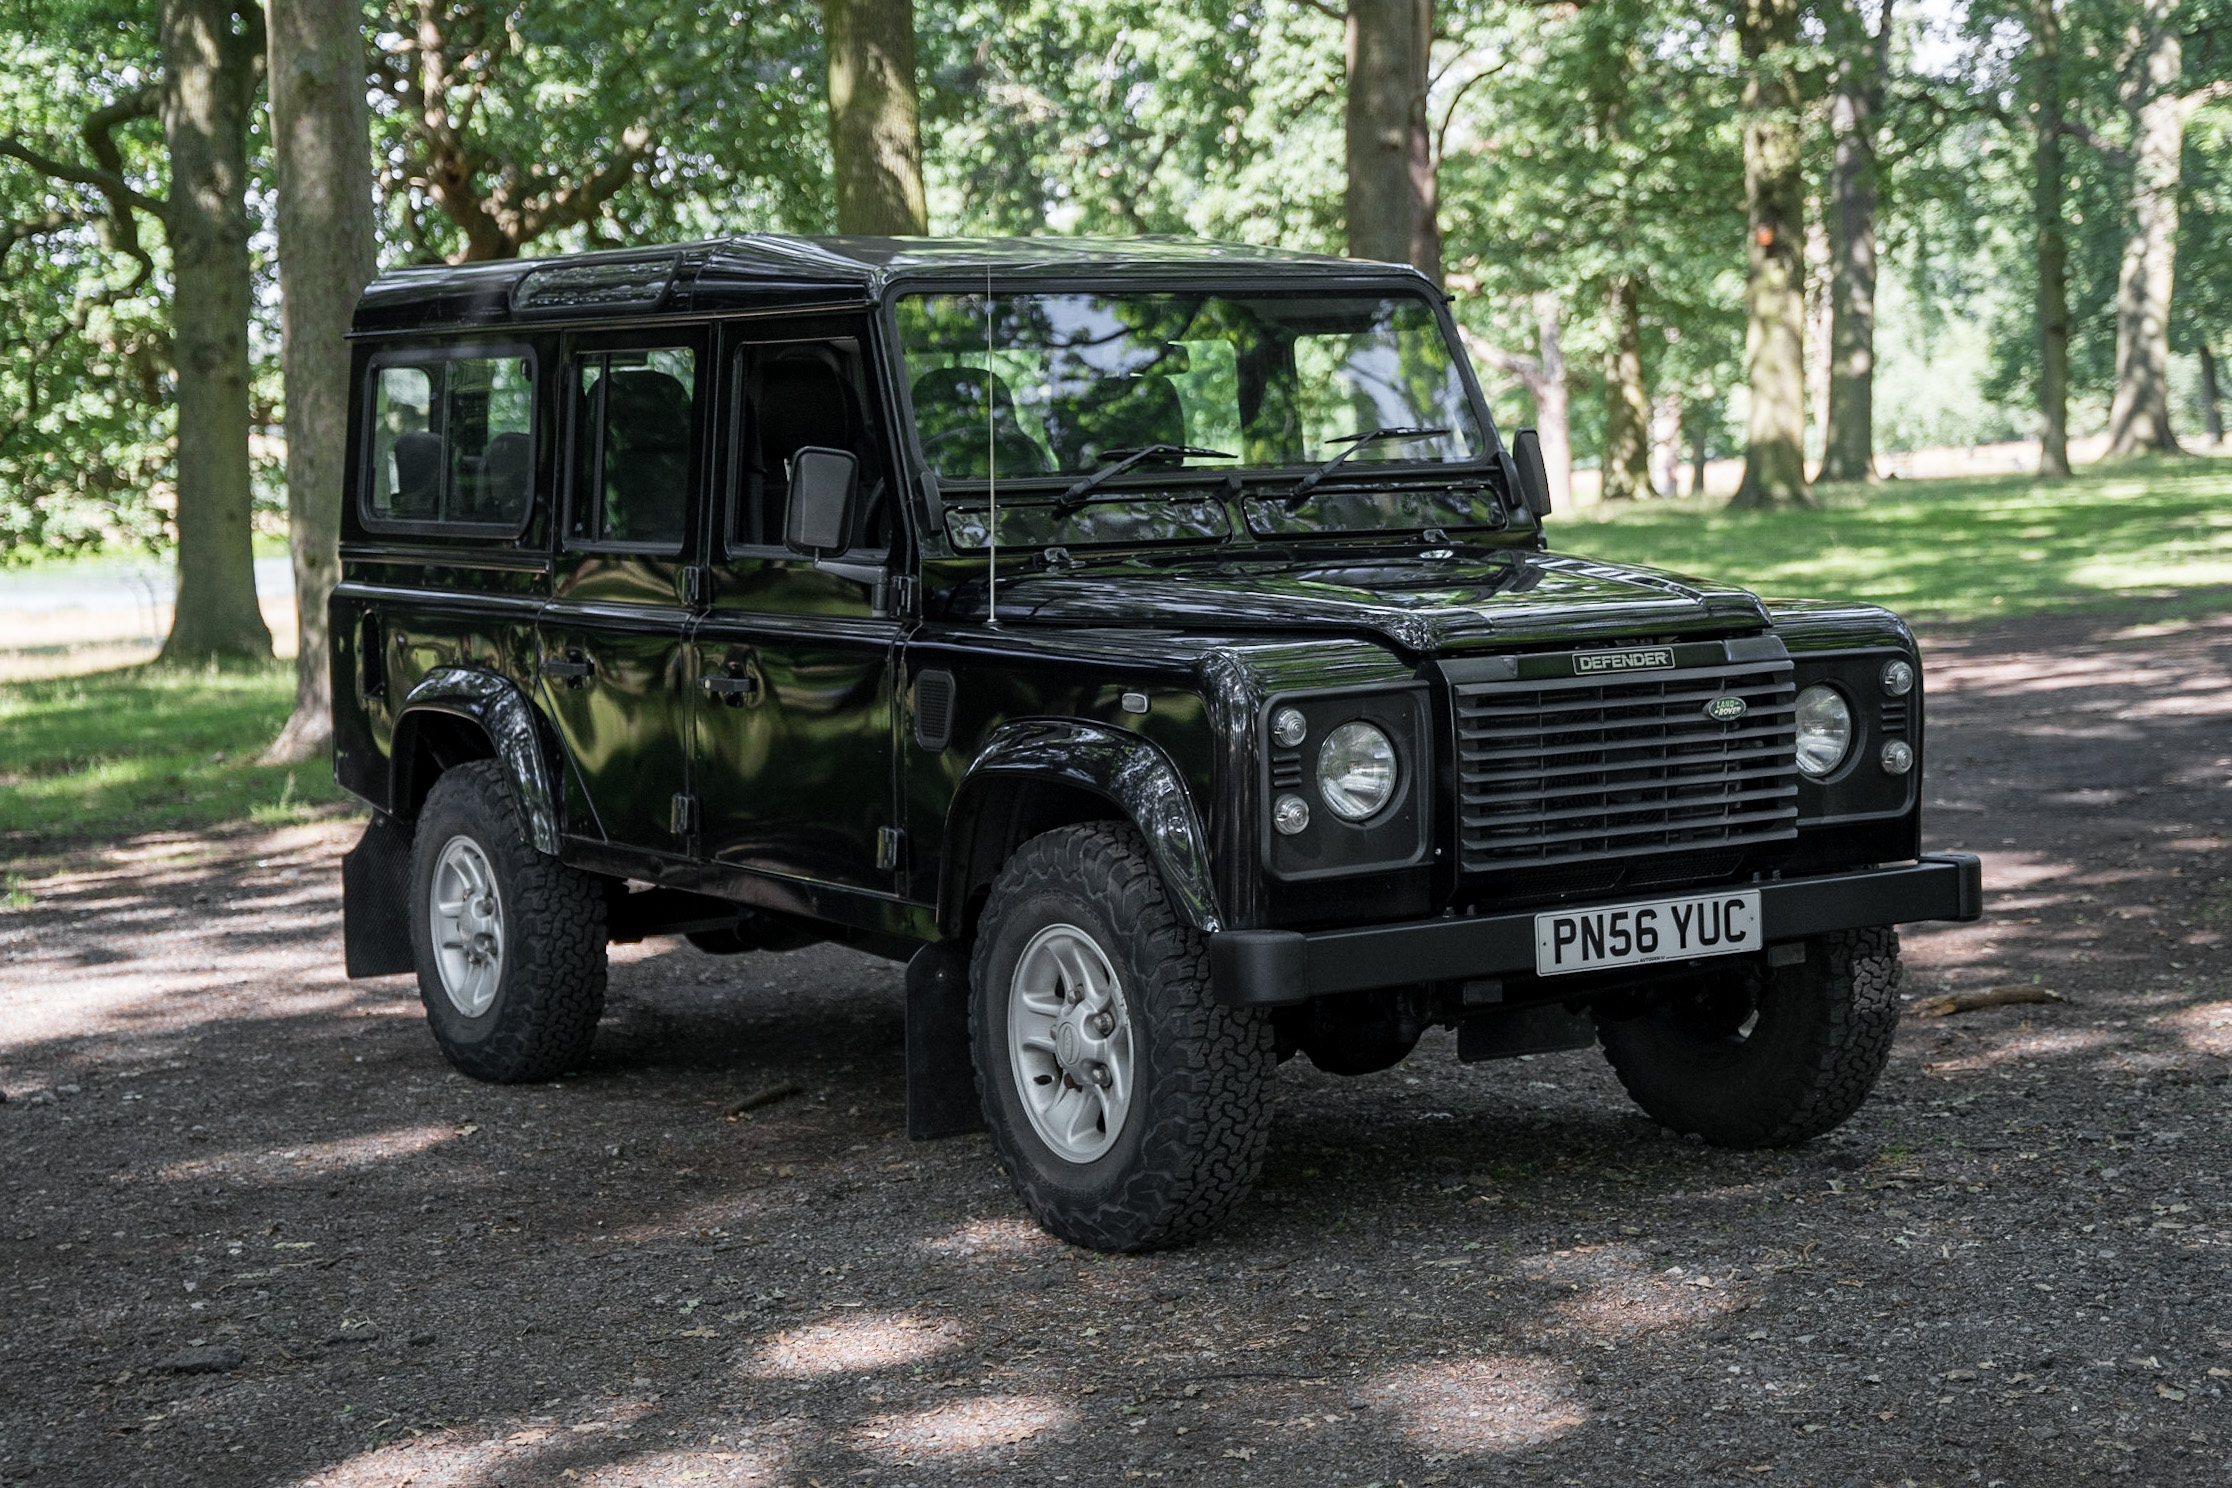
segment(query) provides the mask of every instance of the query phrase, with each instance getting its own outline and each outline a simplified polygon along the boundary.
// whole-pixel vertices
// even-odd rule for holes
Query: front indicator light
[[[1829,776],[1844,762],[1853,741],[1853,726],[1850,708],[1836,688],[1817,683],[1800,691],[1795,704],[1796,740],[1796,762],[1800,771],[1813,779]]]
[[[1915,671],[1911,664],[1903,660],[1892,660],[1884,665],[1881,674],[1881,684],[1886,694],[1895,697],[1904,696],[1912,690],[1915,680]]]
[[[1394,796],[1399,777],[1395,748],[1385,733],[1368,722],[1352,721],[1332,730],[1319,750],[1317,775],[1320,796],[1333,812],[1348,821],[1360,821],[1380,811]]]
[[[1308,827],[1310,816],[1309,806],[1301,796],[1285,793],[1274,802],[1273,825],[1280,834],[1290,836],[1298,834]]]
[[[1278,745],[1288,748],[1299,747],[1305,740],[1307,733],[1307,723],[1303,714],[1297,709],[1289,707],[1280,709],[1272,716],[1271,727],[1272,737]]]
[[[1892,741],[1883,746],[1880,757],[1881,767],[1885,773],[1894,776],[1904,776],[1914,767],[1914,753],[1910,745],[1902,741]]]

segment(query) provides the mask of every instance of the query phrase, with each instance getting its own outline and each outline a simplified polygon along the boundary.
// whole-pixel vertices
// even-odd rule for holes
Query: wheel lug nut
[[[1103,1010],[1092,1019],[1092,1027],[1098,1036],[1105,1037],[1113,1033],[1117,1021],[1112,1011]]]
[[[1106,1064],[1094,1063],[1088,1067],[1087,1076],[1092,1084],[1105,1089],[1111,1085],[1112,1077]]]

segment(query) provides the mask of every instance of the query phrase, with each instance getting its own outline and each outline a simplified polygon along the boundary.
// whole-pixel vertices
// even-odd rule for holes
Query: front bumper
[[[1209,938],[1214,990],[1220,1001],[1238,1007],[1288,1006],[1333,993],[1420,983],[1528,974],[1535,970],[1535,909],[1508,914],[1428,920],[1315,932],[1264,930],[1221,931]],[[1974,854],[1930,854],[1909,865],[1741,885],[1761,893],[1762,938],[1768,946],[1827,932],[1923,921],[1974,921],[1982,916],[1981,862]]]

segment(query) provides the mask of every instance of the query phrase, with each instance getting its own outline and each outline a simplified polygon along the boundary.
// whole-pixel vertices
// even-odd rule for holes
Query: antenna
[[[994,327],[992,289],[992,268],[988,258],[986,270],[985,311],[986,337],[986,368],[988,507],[988,627],[998,627],[997,600],[998,524],[996,454],[996,377],[992,362]]]

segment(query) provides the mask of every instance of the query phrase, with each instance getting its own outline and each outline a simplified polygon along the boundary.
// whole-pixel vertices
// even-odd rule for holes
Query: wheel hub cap
[[[1058,1157],[1077,1163],[1088,1163],[1105,1153],[1121,1132],[1130,1107],[1135,1063],[1129,1022],[1121,988],[1110,961],[1087,932],[1073,925],[1056,924],[1039,931],[1018,959],[1008,996],[1008,1038],[1011,1068],[1022,1105],[1036,1133]]]
[[[466,1018],[484,1015],[495,999],[503,971],[504,943],[503,908],[492,865],[478,844],[462,834],[445,844],[437,859],[429,892],[429,923],[438,973],[448,1000]]]

